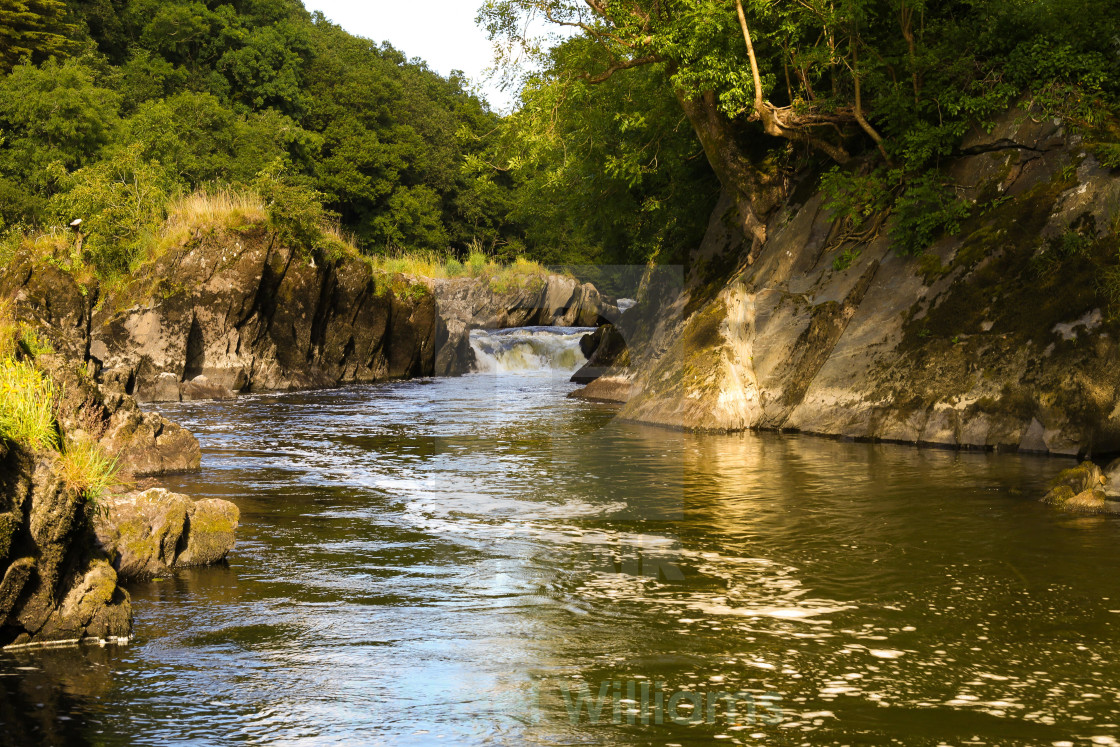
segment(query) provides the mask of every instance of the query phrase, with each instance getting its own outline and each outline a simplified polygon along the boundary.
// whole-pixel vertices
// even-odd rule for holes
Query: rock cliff
[[[117,575],[93,534],[89,508],[79,495],[62,480],[55,455],[32,453],[16,445],[0,444],[0,606],[0,646],[80,640],[89,638],[101,640],[127,638],[131,630],[131,610],[128,594],[118,586]]]
[[[119,555],[113,543],[103,542],[97,535],[103,526],[117,524],[117,516],[98,514],[98,506],[73,486],[63,455],[53,448],[34,448],[0,438],[0,646],[100,640],[128,639],[131,627],[131,611],[128,593],[118,584],[125,579],[117,574]],[[55,353],[36,356],[34,366],[52,381],[56,399],[53,414],[60,444],[94,443],[117,461],[119,480],[199,469],[201,452],[197,440],[187,431],[154,413],[144,413],[113,379],[99,385],[91,378],[86,367]],[[178,549],[189,558],[206,556],[205,562],[219,559],[212,550],[191,552],[189,546]],[[216,544],[204,538],[194,544],[201,546]],[[116,505],[121,499],[101,499]]]
[[[693,261],[686,289],[678,293],[650,282],[624,320],[632,366],[612,371],[612,390],[624,401],[623,418],[676,427],[719,430],[776,429],[864,439],[1075,456],[1120,451],[1120,326],[1114,293],[1100,269],[1116,266],[1120,249],[1120,182],[1056,122],[1016,109],[1000,119],[991,132],[977,131],[963,145],[949,169],[960,194],[973,203],[970,216],[956,235],[944,236],[919,257],[899,256],[888,235],[893,216],[878,216],[882,230],[857,238],[845,238],[810,177],[769,223],[767,243],[753,249],[733,227],[730,200],[721,201]]]
[[[223,233],[201,236],[159,259],[133,287],[143,289],[136,300],[110,297],[90,318],[90,357],[128,378],[127,387],[141,401],[220,398],[240,392],[296,389],[369,382],[429,374],[433,368],[438,322],[434,299],[423,284],[379,276],[358,258],[347,257],[331,262],[314,259],[281,244],[261,227],[235,235]]]

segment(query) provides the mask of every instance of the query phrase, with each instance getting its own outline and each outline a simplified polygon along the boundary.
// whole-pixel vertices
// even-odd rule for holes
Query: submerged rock
[[[199,375],[190,381],[179,385],[179,396],[182,401],[213,400],[226,400],[233,399],[236,395],[224,385],[211,382],[205,375]]]
[[[175,568],[208,565],[221,562],[234,547],[236,530],[239,522],[239,510],[231,502],[215,499],[196,502],[184,495],[158,488],[109,499],[103,501],[104,513],[96,518],[95,525],[98,541],[107,552],[122,580],[142,579],[163,574]]]
[[[624,404],[631,398],[633,385],[630,379],[623,376],[606,375],[595,379],[583,387],[570,393],[569,397],[588,401],[619,404]]]

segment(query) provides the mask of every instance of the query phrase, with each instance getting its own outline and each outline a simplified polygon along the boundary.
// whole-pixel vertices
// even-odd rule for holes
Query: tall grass
[[[96,509],[98,502],[112,488],[122,483],[117,479],[118,469],[118,460],[108,455],[96,441],[83,440],[67,441],[61,455],[59,471],[66,485],[80,495]]]
[[[218,231],[238,231],[264,224],[268,221],[267,208],[259,195],[251,191],[223,188],[210,190],[202,190],[172,198],[167,209],[167,216],[162,225],[143,242],[131,265],[131,274],[136,274],[146,265],[157,260],[171,250],[181,247],[197,234]]]
[[[217,188],[172,197],[166,206],[166,217],[161,224],[146,227],[138,234],[125,272],[98,275],[103,286],[112,295],[122,292],[149,266],[168,253],[184,246],[199,235],[219,231],[241,231],[273,222],[268,205],[258,193],[249,189]],[[387,254],[364,255],[352,237],[327,215],[317,227],[315,243],[302,249],[315,252],[314,257],[334,261],[345,257],[362,258],[374,272],[422,278],[486,277],[501,285],[524,281],[526,277],[543,276],[547,271],[538,264],[522,258],[506,264],[488,255],[481,241],[472,241],[462,259],[452,252],[398,250]],[[96,275],[72,230],[55,227],[38,233],[10,234],[0,242],[0,257],[13,256],[19,251],[69,272],[83,284],[93,280]]]
[[[261,197],[252,191],[225,189],[198,191],[172,200],[164,226],[165,233],[171,233],[177,229],[220,228],[236,229],[263,223],[268,216],[266,207]]]
[[[98,500],[119,483],[117,459],[109,456],[95,439],[88,438],[60,441],[56,413],[61,394],[50,377],[35,368],[34,357],[49,350],[49,346],[31,327],[15,323],[11,318],[11,303],[0,299],[0,441],[15,443],[34,451],[60,451],[58,470],[65,484],[96,508]]]
[[[0,360],[0,438],[25,445],[36,450],[57,449],[59,444],[54,412],[56,391],[53,381],[37,370],[31,362],[9,359]]]
[[[503,263],[492,258],[480,251],[475,250],[470,252],[463,261],[451,255],[433,252],[400,252],[369,257],[367,261],[375,272],[406,275],[418,278],[448,279],[462,277],[481,277],[508,282],[531,276],[545,276],[548,271],[538,263],[520,257],[512,263]]]
[[[12,318],[10,301],[0,298],[0,362],[15,356],[21,331],[19,326]]]

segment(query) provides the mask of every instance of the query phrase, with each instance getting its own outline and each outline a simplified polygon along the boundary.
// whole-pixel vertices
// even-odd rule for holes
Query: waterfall
[[[474,370],[478,372],[497,373],[507,373],[541,371],[574,372],[587,362],[579,346],[580,339],[595,328],[569,327],[525,327],[497,330],[471,330],[470,335],[470,344],[475,356]]]

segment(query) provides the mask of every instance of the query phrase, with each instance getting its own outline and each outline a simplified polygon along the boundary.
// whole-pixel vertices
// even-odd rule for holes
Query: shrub
[[[23,445],[35,450],[51,448],[56,449],[58,445],[58,433],[54,416],[55,390],[53,382],[41,373],[29,362],[9,359],[0,361],[0,438]]]
[[[144,160],[140,155],[140,146],[134,145],[120,151],[116,156],[60,177],[66,190],[52,198],[51,207],[56,218],[65,225],[76,219],[82,219],[81,229],[85,237],[84,251],[89,261],[103,278],[128,273],[138,252],[163,223],[175,181],[159,163]]]
[[[861,254],[861,250],[855,249],[851,247],[847,247],[834,258],[832,265],[834,271],[840,272],[849,268]]]
[[[824,206],[830,213],[834,220],[845,219],[853,229],[859,229],[868,218],[890,206],[891,194],[883,174],[879,171],[864,175],[850,173],[835,167],[821,176],[821,189],[825,199]]]
[[[454,258],[450,258],[445,265],[445,269],[447,276],[451,278],[458,277],[464,274],[465,270],[463,263]]]
[[[258,174],[252,186],[263,200],[270,222],[284,240],[308,251],[318,248],[322,242],[325,225],[331,222],[332,214],[323,207],[324,195],[320,192],[288,174],[284,161],[277,159]]]
[[[18,341],[21,332],[19,326],[11,319],[10,302],[0,300],[0,362],[14,357],[17,349]]]
[[[895,252],[901,255],[916,255],[932,245],[941,234],[958,234],[962,223],[970,213],[970,205],[956,196],[951,187],[935,170],[912,179],[905,191],[896,200],[894,210],[896,220],[890,233]]]
[[[43,355],[53,354],[55,352],[49,341],[44,338],[33,328],[29,325],[22,323],[19,327],[19,334],[18,347],[33,359]]]
[[[466,264],[471,276],[478,276],[482,274],[486,268],[488,263],[488,258],[482,251],[474,250],[469,253]]]

